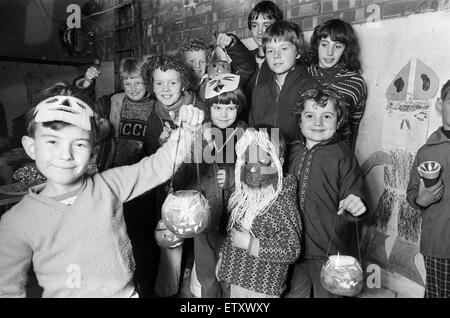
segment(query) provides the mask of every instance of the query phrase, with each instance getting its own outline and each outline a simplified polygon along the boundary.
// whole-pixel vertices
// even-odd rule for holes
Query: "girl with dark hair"
[[[308,70],[309,74],[321,84],[338,90],[344,97],[348,105],[348,115],[343,124],[339,129],[338,134],[349,143],[350,148],[354,150],[356,143],[356,139],[360,122],[364,113],[367,94],[367,88],[364,79],[360,74],[361,64],[359,60],[359,53],[360,49],[357,37],[352,26],[348,23],[339,19],[332,19],[315,28],[310,41],[310,48],[307,60],[309,65]]]

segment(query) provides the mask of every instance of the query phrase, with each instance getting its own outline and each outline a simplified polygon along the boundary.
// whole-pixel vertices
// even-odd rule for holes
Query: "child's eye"
[[[305,114],[304,117],[308,119],[311,119],[312,117],[312,115],[310,114]]]
[[[266,49],[266,54],[273,54],[274,50],[270,49],[268,49],[267,51]]]
[[[46,143],[51,144],[56,144],[56,140],[47,140]]]

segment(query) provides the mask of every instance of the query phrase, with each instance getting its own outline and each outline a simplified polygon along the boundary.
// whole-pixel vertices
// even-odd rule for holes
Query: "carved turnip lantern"
[[[163,248],[174,248],[182,244],[184,240],[184,238],[178,236],[169,230],[167,228],[163,220],[160,220],[157,225],[155,232],[155,238],[158,245],[159,246]]]
[[[364,278],[363,277],[363,271],[360,264],[357,259],[351,256],[343,255],[330,255],[327,261],[323,266],[320,273],[320,279],[323,286],[326,290],[334,294],[342,296],[352,297],[360,293],[363,287]]]
[[[162,207],[162,219],[169,230],[180,237],[187,238],[193,237],[199,234],[207,227],[209,220],[209,207],[208,202],[200,191],[192,190],[177,190],[179,191],[169,193]]]

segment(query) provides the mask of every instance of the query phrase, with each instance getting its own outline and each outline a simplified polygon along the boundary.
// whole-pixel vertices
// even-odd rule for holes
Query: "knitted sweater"
[[[0,297],[25,297],[25,286],[31,261],[39,283],[44,288],[43,297],[129,297],[135,295],[134,286],[132,280],[134,265],[132,250],[123,216],[123,203],[131,200],[168,179],[172,173],[176,143],[176,139],[172,138],[154,155],[143,159],[135,165],[115,168],[85,178],[85,182],[73,205],[69,206],[39,194],[44,185],[35,187],[16,205],[2,216],[0,223]],[[187,152],[181,142],[176,160],[179,165]]]
[[[259,239],[259,257],[247,254],[245,250],[234,246],[228,235],[221,249],[222,259],[219,275],[221,280],[258,292],[270,295],[279,295],[285,290],[288,268],[289,264],[294,263],[300,255],[301,246],[302,224],[296,200],[296,178],[287,174],[283,179],[283,187],[277,199],[268,211],[255,218],[251,229],[255,237]]]
[[[348,104],[348,116],[338,131],[339,136],[344,140],[349,142],[349,147],[353,149],[355,147],[359,124],[362,118],[365,108],[367,93],[367,88],[363,77],[357,72],[349,71],[344,64],[340,63],[330,69],[323,69],[316,65],[315,64],[308,67],[308,73],[320,83],[336,89],[341,93]]]

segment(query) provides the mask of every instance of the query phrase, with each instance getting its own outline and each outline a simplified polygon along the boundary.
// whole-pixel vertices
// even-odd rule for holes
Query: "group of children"
[[[23,147],[47,179],[45,184],[32,188],[22,201],[2,216],[0,223],[0,296],[24,296],[27,273],[31,262],[45,297],[170,297],[178,292],[184,244],[175,248],[157,247],[152,234],[161,215],[161,206],[169,190],[200,188],[210,206],[210,220],[207,229],[193,238],[193,282],[199,285],[198,297],[334,297],[320,283],[320,269],[329,254],[348,254],[348,223],[359,219],[367,212],[362,189],[363,179],[354,151],[359,124],[365,108],[366,86],[360,74],[359,46],[352,26],[341,20],[330,20],[316,27],[307,50],[301,29],[295,23],[284,21],[282,12],[272,1],[261,1],[249,12],[248,25],[258,48],[250,52],[234,34],[217,34],[215,51],[199,39],[190,39],[182,45],[176,55],[157,54],[141,62],[135,59],[125,59],[121,66],[120,75],[124,92],[111,96],[109,108],[103,115],[103,124],[110,133],[98,135],[100,100],[85,102],[83,91],[92,90],[99,73],[94,67],[87,70],[84,80],[77,82],[77,94],[61,90],[54,91],[28,113],[28,136],[23,136]],[[438,200],[420,186],[418,206],[425,206]],[[95,159],[99,171],[87,174],[87,166]],[[198,159],[190,162],[183,159],[192,155]],[[100,152],[105,154],[101,162],[95,155]]]

